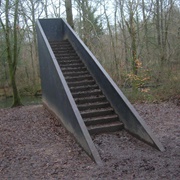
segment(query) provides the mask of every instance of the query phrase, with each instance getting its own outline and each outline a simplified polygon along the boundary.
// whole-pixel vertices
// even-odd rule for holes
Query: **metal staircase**
[[[95,134],[118,131],[122,129],[126,130],[139,139],[164,152],[164,148],[162,145],[153,134],[151,130],[137,112],[119,88],[114,82],[91,52],[66,22],[62,19],[39,19],[36,25],[38,42],[39,60],[41,78],[42,92],[42,97],[43,103],[52,113],[56,115],[65,128],[74,136],[77,141],[86,152],[97,164],[102,164],[101,159],[93,141],[92,142],[91,134]]]
[[[123,124],[120,120],[118,116],[113,109],[107,99],[104,95],[88,70],[73,48],[68,40],[64,40],[62,41],[51,41],[50,44],[53,51],[60,67],[66,80],[77,106],[84,121],[90,134],[94,134],[108,132],[112,132],[120,130],[123,128]]]

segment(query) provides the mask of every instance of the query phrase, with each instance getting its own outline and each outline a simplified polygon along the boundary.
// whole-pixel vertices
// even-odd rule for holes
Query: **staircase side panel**
[[[79,143],[87,153],[88,155],[94,159],[96,163],[100,164],[101,162],[99,155],[94,145],[85,125],[83,121],[75,103],[66,82],[55,57],[50,46],[46,36],[47,34],[51,41],[53,38],[53,34],[50,33],[49,28],[46,34],[42,28],[40,22],[38,20],[37,25],[38,48],[39,54],[40,68],[41,80],[43,100],[46,105],[60,119],[62,124],[64,125],[69,132],[71,132]],[[56,38],[58,38],[62,34],[58,34]],[[52,22],[50,24],[56,29]],[[50,23],[49,19],[46,23]],[[55,19],[55,24],[58,22]],[[46,29],[44,25],[45,31],[46,32]],[[45,23],[45,20],[42,21]]]
[[[49,41],[59,41],[63,40],[64,34],[64,30],[63,25],[64,23],[62,19],[58,19],[56,18],[54,19],[39,19],[38,21],[40,24],[42,28],[42,29],[46,30],[44,32],[46,37],[47,37]]]
[[[123,122],[126,129],[131,133],[140,139],[144,141],[162,151],[164,151],[164,149],[162,145],[156,138],[153,134],[150,129],[131,104],[111,78],[104,69],[95,57],[82,41],[65,21],[64,24],[64,30],[65,34],[64,35],[72,44],[77,53],[85,64],[92,75],[99,85],[101,89],[111,104],[111,105],[119,116],[121,121]]]

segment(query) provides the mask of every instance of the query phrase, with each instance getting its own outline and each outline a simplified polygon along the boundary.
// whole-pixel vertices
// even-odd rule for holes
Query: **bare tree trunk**
[[[113,35],[110,25],[109,19],[107,15],[106,9],[105,8],[105,4],[104,7],[104,13],[106,18],[108,30],[109,30],[109,33],[111,41],[112,49],[113,53],[113,57],[115,64],[116,69],[118,78],[118,82],[120,77],[119,72],[119,65],[118,60],[116,55],[115,44],[113,37]]]
[[[131,39],[131,47],[132,63],[132,71],[134,75],[137,75],[138,71],[137,58],[138,60],[137,55],[137,48],[136,44],[137,34],[135,27],[134,20],[134,14],[132,6],[132,4],[130,4],[129,12],[130,14],[129,18],[129,22],[126,21],[126,23]]]
[[[6,24],[4,27],[6,28],[4,29],[5,31],[6,44],[7,50],[7,57],[9,69],[9,71],[11,83],[12,88],[13,92],[13,102],[12,107],[18,106],[22,105],[19,94],[16,83],[16,72],[18,57],[18,43],[17,36],[18,32],[17,31],[18,27],[17,26],[18,14],[18,10],[19,0],[16,0],[15,2],[14,19],[13,30],[13,34],[14,40],[13,38],[14,44],[12,48],[13,50],[13,56],[11,50],[10,33],[9,16],[9,9],[10,3],[9,5],[9,0],[7,0],[6,3],[5,13],[6,17]]]
[[[30,0],[31,5],[31,9],[32,23],[32,28],[33,42],[31,43],[34,43],[30,45],[31,47],[31,53],[30,51],[31,55],[32,70],[33,82],[33,92],[35,89],[34,90],[36,83],[36,75],[37,77],[36,69],[34,63],[35,65],[35,60],[37,60],[38,55],[37,54],[37,45],[36,36],[35,23],[36,19],[35,21],[35,9],[33,0]],[[34,58],[33,54],[35,53],[35,58]]]
[[[159,0],[156,0],[156,17],[157,15],[156,22],[157,36],[157,41],[159,46],[161,46],[161,41],[160,28],[160,9]]]
[[[88,2],[85,0],[83,0],[81,3],[82,12],[83,24],[83,40],[86,45],[88,44],[88,40],[87,33],[88,29],[87,31],[87,14],[86,7],[88,7],[87,4],[88,6]]]
[[[72,28],[74,29],[73,17],[72,8],[72,1],[70,0],[65,0],[66,14],[67,21]]]
[[[36,19],[38,19],[42,13],[44,11],[41,11],[47,8],[46,0],[44,4],[42,6],[41,2],[32,0],[30,0],[26,3],[26,5],[22,4],[25,3],[21,1],[22,17],[24,20],[24,24],[25,22],[26,29],[25,29],[27,34],[26,34],[29,41],[27,48],[28,49],[29,57],[30,58],[29,61],[31,63],[31,67],[30,69],[26,67],[25,70],[25,74],[27,75],[29,70],[31,72],[31,76],[27,76],[29,86],[30,84],[33,94],[36,94],[37,90],[37,85],[39,84],[40,74],[39,76],[38,61],[37,44],[36,35],[36,31],[35,27]],[[30,78],[30,82],[29,84],[29,80]],[[27,46],[27,43],[26,44]]]
[[[120,11],[121,19],[121,23],[119,22],[120,27],[122,24],[121,31],[122,29],[123,41],[125,55],[126,69],[127,71],[128,69],[128,51],[127,48],[128,50],[127,46],[127,42],[126,33],[125,24],[124,19],[125,21],[124,16],[124,8],[123,10],[124,3],[123,5],[124,1],[122,4],[122,0],[119,1]]]
[[[49,14],[48,13],[48,0],[45,0],[44,7],[45,16],[47,19]],[[36,3],[36,2],[35,1],[35,3]]]
[[[144,0],[142,0],[142,10],[143,16],[144,30],[144,36],[146,47],[147,53],[149,56],[149,50],[148,39],[147,35],[148,37],[148,30],[147,23],[147,19],[145,13],[145,5]]]
[[[116,46],[118,42],[118,38],[117,27],[117,13],[118,5],[116,0],[115,4],[116,2],[115,6],[114,17],[114,22],[115,32],[115,36]]]
[[[56,0],[54,3],[54,0],[51,0],[51,6],[53,10],[53,14],[56,18],[60,18],[61,16],[61,1],[63,0],[57,0],[59,1]],[[57,4],[56,5],[56,3],[57,3]]]

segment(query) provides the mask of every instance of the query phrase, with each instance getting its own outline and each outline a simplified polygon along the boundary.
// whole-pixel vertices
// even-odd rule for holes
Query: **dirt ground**
[[[107,180],[116,179],[129,180],[133,179],[142,180],[162,180],[166,179],[171,180],[180,180],[180,107],[170,101],[158,104],[135,104],[135,107],[146,122],[152,129],[154,133],[162,143],[166,150],[165,152],[160,152],[141,142],[124,131],[111,134],[104,134],[93,137],[96,146],[99,152],[103,162],[103,166],[97,166],[86,154],[76,142],[72,136],[68,134],[64,128],[56,123],[56,119],[41,105],[27,106],[9,109],[0,109],[0,179],[4,180],[8,179],[19,180],[24,180],[28,179],[37,180],[44,179],[51,180],[55,179],[80,180],[94,180],[98,179]]]

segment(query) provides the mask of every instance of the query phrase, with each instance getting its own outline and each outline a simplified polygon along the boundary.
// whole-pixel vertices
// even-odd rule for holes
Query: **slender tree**
[[[144,38],[146,46],[146,49],[149,56],[149,51],[148,36],[148,31],[147,20],[145,6],[145,2],[146,1],[142,0],[142,10],[143,18],[144,32]]]
[[[57,0],[59,1],[55,0],[57,1],[51,0],[51,7],[53,10],[52,15],[53,17],[60,18],[61,16],[61,11],[62,7],[61,9],[62,5],[62,0]]]
[[[112,47],[113,61],[115,64],[117,75],[119,81],[120,76],[119,73],[119,65],[121,64],[119,64],[116,52],[116,40],[113,40],[116,38],[113,37],[113,33],[111,27],[108,16],[106,11],[105,4],[104,5],[104,12],[107,23],[107,25],[109,33],[111,45]]]
[[[36,36],[36,28],[35,30],[36,19],[39,19],[43,12],[41,9],[46,8],[48,7],[46,5],[42,5],[42,2],[40,1],[29,0],[28,2],[26,1],[21,1],[20,6],[21,4],[21,12],[22,16],[21,17],[23,20],[25,27],[26,35],[28,40],[28,44],[26,41],[25,43],[27,47],[27,50],[30,55],[29,63],[30,61],[31,63],[32,68],[31,69],[32,75],[28,77],[27,75],[27,77],[32,83],[33,86],[32,87],[33,93],[36,93],[37,90],[36,87],[38,83],[39,78],[38,77],[38,70],[37,66],[38,62],[37,43]],[[26,67],[26,73],[28,76],[28,71],[29,71]]]
[[[120,27],[121,33],[122,31],[123,42],[125,57],[126,71],[128,68],[128,50],[127,39],[125,23],[124,7],[124,0],[120,0],[120,1],[117,0],[119,4],[119,8],[121,21],[118,22]]]
[[[72,1],[70,0],[65,0],[66,13],[66,17],[67,21],[72,28],[74,29],[73,15],[72,10]]]
[[[12,5],[9,0],[6,0],[5,5],[5,24],[4,22],[1,18],[0,21],[3,28],[4,33],[6,42],[6,47],[7,61],[9,69],[9,72],[11,83],[13,95],[13,102],[12,107],[18,106],[22,105],[19,93],[17,88],[16,79],[16,72],[19,54],[19,50],[18,33],[19,28],[18,19],[18,14],[19,0],[16,0],[12,3],[14,3],[14,7],[15,8],[11,9]],[[12,17],[13,21],[10,25],[10,10],[12,10],[14,14],[13,19]]]
[[[131,53],[132,61],[131,59],[132,63],[132,71],[134,75],[137,75],[138,71],[137,61],[138,57],[137,50],[137,33],[135,21],[135,11],[137,8],[137,6],[134,7],[133,1],[132,3],[132,1],[128,1],[129,18],[128,21],[125,21],[127,26],[128,31],[131,39]],[[135,8],[134,10],[133,7]]]

